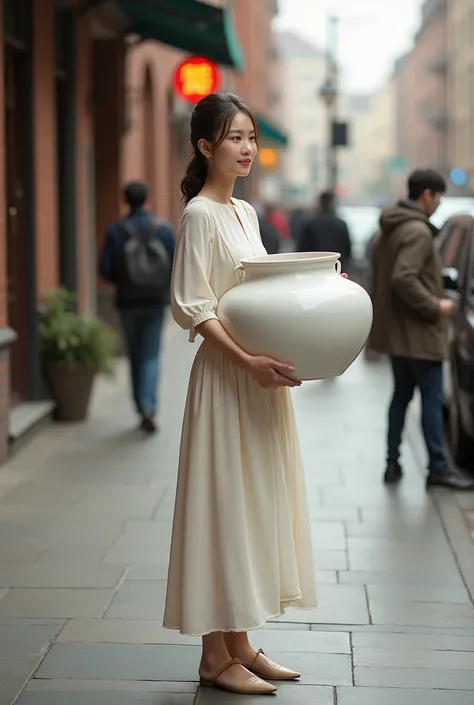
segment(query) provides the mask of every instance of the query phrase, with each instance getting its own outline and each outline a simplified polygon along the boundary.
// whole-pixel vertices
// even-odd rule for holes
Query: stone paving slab
[[[312,522],[318,521],[329,522],[356,521],[359,519],[361,510],[356,506],[343,506],[339,507],[335,506],[310,506],[310,518]]]
[[[116,594],[105,614],[105,618],[138,619],[153,619],[158,620],[162,618],[164,611],[164,604],[166,593],[166,581],[151,581],[125,580]]]
[[[2,567],[0,574],[0,586],[14,588],[60,588],[81,589],[115,588],[121,580],[124,573],[124,567],[113,565],[102,565],[94,561],[82,562],[75,561],[71,555],[68,560],[64,560],[54,564],[48,561],[41,562],[31,565],[16,565],[8,564]]]
[[[23,626],[0,626],[0,705],[11,705],[24,687],[44,656],[50,646],[54,641],[61,627],[57,625],[41,626],[21,625]]]
[[[148,565],[144,564],[132,565],[128,567],[127,578],[130,581],[147,581],[162,582],[167,580],[168,572],[168,564],[166,563]]]
[[[198,687],[197,681],[188,683],[184,682],[159,681],[89,680],[59,679],[49,680],[33,679],[28,686],[27,691],[42,692],[60,692],[67,693],[71,692],[92,693],[106,692],[147,693],[169,693],[196,694]]]
[[[405,509],[409,508],[417,510],[425,508],[427,501],[424,495],[414,492],[409,484],[403,484],[396,488],[387,488],[378,482],[376,486],[353,485],[336,487],[332,486],[322,486],[321,491],[324,506],[351,506],[356,505],[362,508],[363,513],[375,506],[380,510],[386,507],[388,511],[398,509],[401,504]]]
[[[354,648],[383,649],[418,650],[425,651],[474,652],[474,635],[470,636],[466,636],[443,634],[438,634],[396,633],[392,632],[378,633],[372,631],[371,633],[354,632],[352,635],[352,644]]]
[[[137,644],[159,644],[192,645],[198,646],[200,642],[199,638],[183,636],[179,632],[166,629],[162,627],[162,620],[150,620],[116,619],[111,618],[107,619],[94,619],[90,620],[74,619],[68,621],[58,638],[58,642],[71,643],[114,643]]]
[[[358,633],[365,634],[394,634],[433,635],[447,637],[464,637],[473,635],[473,631],[458,628],[411,625],[378,625],[370,624],[366,625],[322,624],[313,624],[309,625],[304,625],[311,631],[324,631],[349,632],[353,635]],[[292,625],[282,623],[281,627],[287,626],[297,629],[301,628],[303,625],[296,624]],[[276,626],[273,622],[266,625],[266,629]]]
[[[24,625],[22,626],[0,626],[0,659],[21,657],[25,655],[40,654],[45,651],[56,638],[61,628],[57,626],[38,626]]]
[[[17,698],[23,690],[37,665],[32,661],[30,668],[27,669],[22,677],[11,677],[0,674],[1,689],[0,692],[0,705],[11,705],[18,702]]]
[[[23,694],[18,701],[18,705],[64,705],[67,699],[67,705],[193,705],[196,696],[188,694],[162,694],[154,692],[150,693],[116,692],[118,691],[106,692],[37,692],[31,691]]]
[[[108,644],[87,644],[59,643],[54,646],[47,656],[35,677],[42,679],[130,680],[146,681],[150,680],[191,682],[196,680],[200,655],[200,648],[191,646]],[[278,658],[281,662],[302,673],[301,683],[309,685],[347,685],[352,684],[351,656],[337,654],[279,653]]]
[[[333,688],[276,684],[278,688],[276,697],[265,698],[263,702],[271,702],[275,701],[279,705],[333,705],[334,701]],[[262,696],[239,696],[208,688],[200,688],[195,705],[238,705],[241,703],[247,705],[262,705]]]
[[[447,690],[465,690],[474,692],[474,671],[441,669],[435,670],[409,668],[369,667],[355,667],[354,672],[354,681],[356,686],[365,686],[387,688],[416,688],[430,690],[442,689]]]
[[[60,520],[47,519],[33,523],[29,522],[21,524],[4,521],[0,521],[0,534],[3,544],[20,540],[38,540],[48,546],[94,546],[99,542],[109,547],[120,532],[122,525],[121,520],[83,519],[72,520],[69,516]]]
[[[369,607],[373,624],[402,625],[408,624],[413,626],[422,625],[441,627],[454,627],[474,631],[474,605],[440,603],[404,602],[387,599],[383,600],[379,598],[369,599]]]
[[[455,651],[455,652],[436,650],[386,649],[355,647],[353,653],[353,662],[355,667],[372,667],[379,668],[383,667],[411,669],[452,670],[474,670],[474,653]]]
[[[168,571],[168,567],[167,563],[154,564],[150,565],[145,564],[133,565],[129,566],[127,574],[127,580],[145,581],[150,580],[161,582],[167,580]],[[320,570],[316,569],[316,579],[318,584],[338,584],[337,570]]]
[[[30,617],[73,618],[85,618],[102,617],[114,594],[112,590],[93,589],[89,590],[73,589],[14,589],[10,590],[0,602],[0,617],[19,617],[26,618]]]
[[[0,658],[0,705],[11,705],[26,685],[41,661],[42,657],[40,653],[21,656],[4,658]]]
[[[164,629],[160,622],[144,620],[140,621],[128,620],[71,620],[62,631],[58,639],[59,642],[96,643],[106,643],[200,645],[200,639],[193,637],[184,637],[175,631]],[[263,629],[250,633],[250,639],[256,649],[262,648],[266,651],[281,652],[335,653],[346,654],[351,654],[348,632],[319,632]]]
[[[444,552],[440,546],[439,556],[431,555],[416,547],[408,548],[404,551],[396,552],[392,550],[377,551],[375,546],[373,550],[348,550],[348,560],[351,570],[374,570],[394,572],[412,571],[422,576],[426,574],[436,576],[444,573],[453,574],[458,570],[454,558],[447,548]]]
[[[159,547],[155,546],[151,543],[141,542],[138,540],[131,541],[127,540],[120,540],[105,554],[104,561],[107,564],[116,564],[132,566],[156,564],[161,565],[166,564],[169,556],[169,547]]]
[[[288,609],[283,616],[273,621],[278,623],[283,622],[322,623],[369,624],[369,616],[365,591],[361,585],[319,585],[318,592],[321,607],[315,610]]]
[[[378,570],[362,571],[358,570],[342,571],[338,571],[338,579],[341,584],[356,584],[382,586],[414,586],[425,586],[449,587],[463,589],[464,585],[462,578],[457,570],[455,573],[437,573],[433,575],[421,572],[399,571],[393,570]]]
[[[346,550],[328,550],[316,549],[314,552],[314,561],[318,569],[327,570],[344,570],[348,569],[348,558]]]
[[[337,688],[337,705],[471,705],[474,701],[474,692],[465,692],[453,690],[420,690],[376,688],[365,688]]]
[[[46,547],[36,540],[27,540],[14,542],[0,546],[0,564],[27,564],[36,563],[44,554],[46,550]]]
[[[470,597],[465,588],[450,588],[425,585],[420,586],[418,585],[404,586],[389,584],[384,586],[378,585],[367,585],[367,592],[369,600],[389,600],[413,602],[436,603],[446,603],[472,605]]]
[[[438,540],[443,544],[446,540],[446,536],[439,522],[431,521],[429,524],[423,523],[414,526],[402,521],[389,521],[379,518],[378,520],[350,521],[344,522],[346,533],[349,540],[352,538],[368,538],[374,540],[378,539],[399,540],[406,540],[417,539],[420,541],[427,540],[431,541]]]

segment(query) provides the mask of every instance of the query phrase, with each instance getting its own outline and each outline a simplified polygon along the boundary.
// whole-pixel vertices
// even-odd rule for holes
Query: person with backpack
[[[153,213],[145,208],[149,195],[149,189],[145,183],[134,181],[125,185],[123,194],[130,211],[124,218],[108,227],[99,262],[99,272],[102,278],[116,287],[115,305],[118,310],[129,357],[133,397],[137,411],[141,419],[140,428],[147,433],[156,433],[157,393],[159,378],[159,364],[161,341],[165,310],[168,304],[175,239],[175,231],[169,223],[158,219]]]

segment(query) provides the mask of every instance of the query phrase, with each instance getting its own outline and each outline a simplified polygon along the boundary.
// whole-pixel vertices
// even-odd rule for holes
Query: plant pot
[[[226,292],[219,301],[217,315],[223,326],[240,346],[250,353],[267,355],[295,366],[295,371],[291,376],[301,381],[336,377],[342,374],[360,354],[367,340],[371,328],[373,312],[370,297],[361,286],[339,275],[338,253],[287,253],[247,259],[241,262],[242,283]]]
[[[46,372],[52,397],[56,404],[55,417],[57,421],[72,422],[80,422],[86,419],[97,370],[94,365],[70,365],[65,362],[46,362]]]

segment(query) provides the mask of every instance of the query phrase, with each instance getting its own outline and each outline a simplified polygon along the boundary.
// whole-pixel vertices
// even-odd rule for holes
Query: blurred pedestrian
[[[349,273],[352,257],[352,247],[350,235],[346,222],[337,216],[335,208],[335,198],[333,192],[327,191],[320,194],[318,209],[307,218],[301,229],[301,233],[297,248],[299,252],[338,252],[340,255],[342,270]]]
[[[381,215],[380,222],[381,232],[372,244],[372,297],[374,308],[374,321],[369,343],[370,349],[390,355],[394,381],[394,390],[388,414],[387,463],[384,479],[386,483],[396,483],[402,478],[402,472],[399,457],[406,412],[416,388],[420,389],[422,405],[422,427],[429,458],[427,486],[443,486],[457,490],[473,490],[474,483],[458,475],[449,463],[444,446],[442,364],[448,355],[447,337],[445,319],[453,314],[454,303],[445,297],[440,263],[434,239],[438,231],[429,221],[439,204],[446,187],[443,177],[433,169],[413,171],[408,181],[408,198],[386,208]]]
[[[141,418],[140,427],[147,433],[154,433],[157,429],[156,417],[160,351],[165,309],[169,302],[169,290],[175,238],[174,230],[170,224],[160,220],[145,207],[149,194],[148,185],[134,180],[124,187],[124,198],[129,208],[128,216],[108,227],[100,259],[99,268],[100,275],[116,287],[115,304],[118,310],[129,357],[133,397],[137,412]]]
[[[300,242],[302,235],[302,231],[304,227],[308,214],[307,209],[298,206],[291,209],[289,217],[290,234],[293,246]]]
[[[276,254],[280,252],[280,247],[281,243],[278,229],[269,220],[267,206],[260,205],[256,205],[255,208],[257,215],[262,242],[268,254]]]
[[[266,209],[268,221],[278,231],[280,239],[284,241],[289,241],[291,236],[290,233],[289,221],[284,211],[273,204],[267,204]]]

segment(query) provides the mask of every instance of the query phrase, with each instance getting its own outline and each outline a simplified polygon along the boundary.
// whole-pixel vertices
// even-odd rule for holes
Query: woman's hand
[[[294,372],[294,367],[288,364],[281,362],[269,357],[261,355],[249,356],[246,368],[249,373],[258,383],[262,388],[293,387],[301,386],[301,382],[289,378],[283,375]]]

